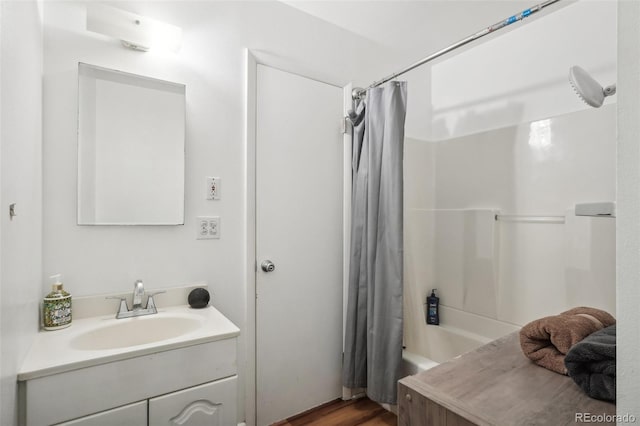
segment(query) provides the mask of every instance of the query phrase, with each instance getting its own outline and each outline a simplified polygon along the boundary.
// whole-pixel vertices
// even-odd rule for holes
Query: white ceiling
[[[281,0],[286,4],[383,45],[393,48],[417,60],[504,19],[538,3],[538,0],[427,0],[417,1],[395,0],[351,0],[345,1],[325,0]],[[570,3],[571,0],[559,3]],[[554,4],[550,9],[557,8]]]

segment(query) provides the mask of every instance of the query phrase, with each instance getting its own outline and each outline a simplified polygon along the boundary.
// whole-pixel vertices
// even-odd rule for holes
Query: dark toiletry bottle
[[[431,295],[427,297],[427,324],[439,325],[439,298],[435,294],[436,289],[432,289]]]

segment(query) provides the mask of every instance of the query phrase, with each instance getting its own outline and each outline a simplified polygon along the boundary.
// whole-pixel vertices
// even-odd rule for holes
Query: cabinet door
[[[172,393],[149,400],[149,425],[158,426],[237,426],[236,411],[236,398],[237,375],[224,379]]]
[[[57,426],[147,426],[147,400],[105,411],[66,422],[57,424]]]

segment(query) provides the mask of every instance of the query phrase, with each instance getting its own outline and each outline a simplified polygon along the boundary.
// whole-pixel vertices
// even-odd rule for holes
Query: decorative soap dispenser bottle
[[[439,298],[435,294],[436,289],[432,289],[431,295],[427,297],[427,324],[435,325],[439,325]]]
[[[72,317],[72,295],[64,291],[60,273],[50,277],[54,282],[52,285],[52,291],[44,298],[43,305],[43,325],[45,330],[55,330],[65,328],[71,325]]]

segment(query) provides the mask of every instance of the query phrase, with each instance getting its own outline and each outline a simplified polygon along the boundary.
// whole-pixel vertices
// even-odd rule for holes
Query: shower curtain
[[[395,404],[397,400],[397,386],[402,358],[403,318],[403,154],[404,126],[406,111],[406,82],[393,82],[381,87],[369,89],[365,100],[360,102],[356,109],[357,116],[353,119],[352,189],[352,212],[349,280],[343,368],[343,385],[348,388],[367,388],[367,395],[377,402]]]

